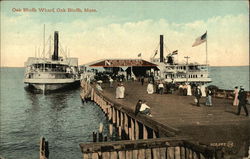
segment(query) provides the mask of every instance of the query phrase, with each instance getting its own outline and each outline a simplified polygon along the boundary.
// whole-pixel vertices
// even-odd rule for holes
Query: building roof
[[[131,66],[135,66],[144,67],[148,66],[153,67],[158,65],[155,64],[142,59],[103,59],[105,60],[101,60],[96,62],[89,65],[91,67],[116,67],[129,66],[127,67]]]

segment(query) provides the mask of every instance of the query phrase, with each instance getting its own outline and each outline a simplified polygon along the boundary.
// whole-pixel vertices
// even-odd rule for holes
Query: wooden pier
[[[223,158],[223,154],[225,150],[221,151],[225,146],[229,148],[234,148],[242,141],[248,141],[250,137],[250,133],[249,118],[235,115],[236,107],[231,106],[231,99],[227,99],[230,95],[222,97],[219,92],[220,98],[213,99],[214,107],[196,107],[193,101],[194,97],[188,96],[179,96],[175,94],[163,94],[165,95],[153,94],[150,95],[146,93],[146,85],[142,86],[139,82],[125,82],[126,94],[125,99],[115,99],[115,88],[111,88],[106,84],[102,84],[104,91],[100,92],[86,83],[85,81],[82,84],[83,91],[81,95],[82,98],[87,97],[99,105],[100,107],[106,115],[112,126],[116,127],[118,131],[118,135],[123,139],[131,140],[129,143],[133,150],[139,150],[137,143],[146,141],[151,153],[153,152],[149,145],[154,145],[155,141],[173,138],[179,143],[178,147],[189,148],[206,146],[204,151],[197,149],[194,154],[200,154],[198,155],[191,155],[191,158],[210,158],[211,156],[214,158]],[[128,141],[94,143],[85,143],[80,144],[84,159],[85,158],[89,158],[93,154],[99,154],[99,157],[110,156],[114,148],[110,147],[110,145],[124,145]],[[137,117],[134,113],[136,104],[139,99],[146,100],[148,104],[152,109],[153,118],[144,115],[138,114]],[[172,145],[163,145],[157,148],[163,148],[168,149]],[[118,153],[125,150],[122,148],[114,150]],[[174,156],[180,156],[175,158],[182,158],[179,154]],[[183,140],[183,136],[189,137]],[[191,144],[183,144],[181,143],[193,143]],[[150,158],[155,158],[152,154]],[[114,159],[119,157],[110,157]],[[231,92],[227,92],[224,94],[228,94]],[[201,102],[205,102],[203,98]],[[146,150],[146,147],[141,149]],[[184,158],[188,158],[186,155]]]

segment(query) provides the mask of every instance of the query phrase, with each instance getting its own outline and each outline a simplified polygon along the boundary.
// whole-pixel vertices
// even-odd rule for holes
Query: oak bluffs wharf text
[[[97,10],[92,8],[12,8],[12,12],[40,12],[49,13],[68,12],[97,12]]]

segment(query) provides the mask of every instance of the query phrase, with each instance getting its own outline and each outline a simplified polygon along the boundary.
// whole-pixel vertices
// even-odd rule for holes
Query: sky
[[[83,64],[102,59],[111,58],[138,58],[137,55],[141,53],[143,59],[148,60],[154,55],[156,49],[158,49],[160,35],[164,35],[165,51],[165,56],[170,52],[178,49],[178,55],[175,59],[183,63],[185,56],[190,56],[189,62],[205,63],[206,59],[206,42],[193,48],[192,45],[196,38],[207,32],[207,47],[208,63],[212,66],[234,66],[249,65],[249,5],[247,0],[240,1],[133,1],[46,1],[1,1],[1,67],[24,67],[24,63],[28,57],[38,56],[42,54],[43,46],[44,23],[46,42],[50,35],[53,37],[54,31],[59,31],[59,39],[61,49],[66,50],[68,55],[79,58],[79,64]],[[55,12],[39,12],[40,8],[52,9]],[[68,9],[76,9],[76,7],[84,12],[82,12],[69,12]],[[36,12],[25,12],[24,8],[36,10]],[[83,11],[88,8],[96,12],[85,12]],[[46,44],[46,49],[50,48]]]

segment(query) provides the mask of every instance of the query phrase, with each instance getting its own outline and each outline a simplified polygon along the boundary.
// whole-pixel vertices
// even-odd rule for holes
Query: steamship
[[[53,91],[59,90],[65,88],[69,88],[73,86],[79,86],[80,78],[79,79],[78,62],[78,58],[61,57],[58,55],[59,45],[59,35],[57,31],[55,31],[54,34],[54,50],[53,54],[48,57],[39,58],[35,57],[29,57],[27,61],[25,63],[26,68],[24,78],[24,83],[28,85],[29,88],[34,88],[34,89],[42,91],[43,93]],[[44,49],[44,54],[45,52],[45,47]]]
[[[209,76],[209,65],[207,64],[201,64],[196,62],[194,63],[188,63],[188,58],[190,57],[184,57],[186,58],[186,62],[182,63],[178,63],[176,60],[176,56],[178,56],[178,50],[171,52],[165,57],[164,56],[164,44],[163,35],[160,35],[160,58],[155,58],[155,55],[157,55],[157,49],[153,57],[149,58],[151,62],[157,64],[158,70],[159,68],[158,76],[160,79],[165,81],[165,82],[186,83],[200,84],[204,84],[212,82],[212,80]]]

